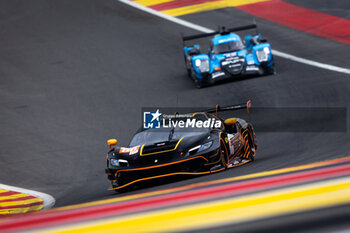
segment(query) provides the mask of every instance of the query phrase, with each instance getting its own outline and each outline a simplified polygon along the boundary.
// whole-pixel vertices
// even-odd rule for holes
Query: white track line
[[[37,197],[43,200],[43,210],[45,209],[49,209],[53,207],[55,203],[55,199],[50,195],[45,193],[40,192],[26,189],[21,188],[7,185],[1,184],[0,185],[0,189],[3,189],[16,192],[22,193]]]
[[[273,55],[280,56],[280,57],[294,61],[316,67],[329,70],[343,73],[348,74],[350,74],[350,69],[340,67],[323,63],[318,62],[306,59],[292,55],[272,49],[272,51]]]
[[[138,9],[165,19],[184,26],[204,33],[210,33],[215,31],[213,30],[196,24],[174,17],[173,17],[163,13],[144,6],[132,1],[128,0],[119,0],[117,1],[121,2]],[[350,74],[350,69],[331,65],[314,61],[302,58],[282,52],[276,50],[272,50],[273,54],[277,56],[297,62],[316,67],[333,71],[348,74]]]

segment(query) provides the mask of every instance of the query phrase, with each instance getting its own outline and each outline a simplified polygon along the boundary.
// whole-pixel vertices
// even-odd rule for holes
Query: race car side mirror
[[[111,139],[107,140],[108,147],[109,145],[111,147],[116,145],[117,144],[117,140],[115,139]]]
[[[251,100],[248,100],[246,104],[248,114],[249,113],[251,112],[249,110],[252,106]]]
[[[224,123],[226,125],[232,125],[236,123],[237,121],[237,119],[235,118],[229,118],[225,120]]]

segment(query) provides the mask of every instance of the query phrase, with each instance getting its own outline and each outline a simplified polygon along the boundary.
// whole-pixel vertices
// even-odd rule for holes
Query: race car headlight
[[[187,152],[191,155],[197,154],[196,153],[204,151],[211,147],[211,146],[213,142],[214,141],[210,141],[201,145],[196,146],[192,148]]]
[[[269,54],[270,52],[269,48],[268,47],[264,47],[264,49],[263,49],[266,54]]]
[[[112,166],[119,166],[119,162],[118,159],[110,159],[110,162]]]
[[[199,71],[203,73],[205,72],[209,72],[209,60],[205,59],[201,60],[202,59],[199,59],[195,60],[195,65],[199,70]]]
[[[204,144],[202,144],[198,150],[198,152],[204,151],[210,148],[213,142],[214,141],[210,141]]]
[[[121,167],[125,167],[129,166],[129,164],[127,160],[121,159],[110,159],[110,163],[112,166]]]
[[[268,59],[270,53],[270,49],[267,47],[263,47],[265,48],[256,51],[256,55],[259,62],[266,62]]]

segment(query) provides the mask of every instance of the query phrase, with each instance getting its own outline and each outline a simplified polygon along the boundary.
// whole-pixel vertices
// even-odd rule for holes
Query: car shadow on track
[[[200,88],[196,88],[194,83],[192,79],[188,78],[188,81],[189,79],[192,85],[193,85],[194,89],[202,89],[209,88],[214,86],[218,86],[230,83],[243,81],[246,80],[251,80],[260,78],[264,78],[276,76],[276,74],[267,74],[265,75],[251,75],[241,76],[231,78],[218,81],[217,81],[213,84],[209,84],[204,86]]]

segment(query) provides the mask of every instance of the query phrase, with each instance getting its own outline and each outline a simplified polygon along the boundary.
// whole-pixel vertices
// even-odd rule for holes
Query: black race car
[[[186,117],[179,117],[175,114],[172,119],[167,120],[173,122],[171,127],[161,127],[157,129],[139,129],[133,137],[128,147],[118,147],[116,139],[111,139],[107,142],[110,147],[107,156],[107,167],[106,172],[113,187],[108,190],[121,190],[132,187],[141,182],[178,175],[199,175],[217,172],[244,164],[254,160],[257,144],[253,126],[244,120],[239,118],[229,118],[225,120],[218,117],[218,112],[247,108],[248,112],[251,105],[250,100],[247,103],[231,106],[222,107],[218,106],[214,109],[209,110],[192,114]]]

